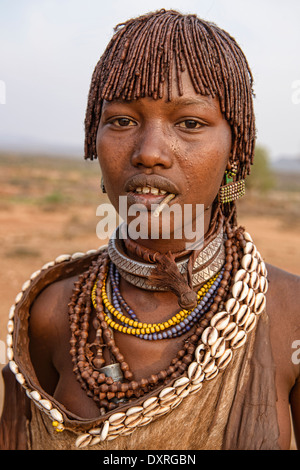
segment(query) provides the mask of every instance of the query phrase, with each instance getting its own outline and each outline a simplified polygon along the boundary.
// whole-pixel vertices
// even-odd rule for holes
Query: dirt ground
[[[9,309],[21,287],[31,274],[47,262],[52,260],[61,254],[88,250],[97,248],[105,242],[96,237],[96,225],[98,221],[96,214],[96,207],[99,202],[91,201],[79,205],[73,204],[60,204],[48,207],[21,203],[8,204],[5,198],[9,192],[13,191],[13,185],[0,188],[0,196],[4,195],[4,203],[0,204],[0,257],[1,261],[0,280],[0,293],[1,297],[0,310],[0,369],[6,361],[4,346],[7,332],[6,328]],[[262,254],[266,262],[276,265],[283,269],[300,275],[300,235],[299,226],[292,217],[288,224],[280,217],[273,214],[269,215],[262,213],[255,214],[253,208],[241,207],[240,224],[244,225],[252,236],[258,249]],[[3,403],[3,385],[1,376],[0,383],[0,411]]]

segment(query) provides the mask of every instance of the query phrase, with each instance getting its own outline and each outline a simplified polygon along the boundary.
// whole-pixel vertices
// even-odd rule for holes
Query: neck
[[[130,230],[130,223],[128,232],[123,226],[122,233],[123,240],[131,240],[142,249],[155,253],[155,252],[163,254],[170,252],[174,253],[176,257],[183,256],[192,251],[201,249],[206,242],[206,240],[216,228],[216,217],[212,217],[212,209],[208,207],[202,215],[201,220],[197,219],[193,219],[192,223],[188,226],[182,225],[171,232],[160,228],[160,233],[154,233],[149,230],[147,234],[151,234],[145,238],[141,237],[132,236]],[[134,256],[131,252],[130,256]]]

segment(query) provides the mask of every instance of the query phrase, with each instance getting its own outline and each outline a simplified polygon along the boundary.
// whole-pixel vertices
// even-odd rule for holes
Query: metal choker
[[[118,235],[119,231],[119,226],[114,232],[109,241],[108,246],[108,253],[111,260],[117,268],[120,274],[125,280],[139,288],[156,291],[166,291],[165,288],[154,286],[149,283],[148,279],[151,274],[158,264],[142,262],[134,260],[127,255],[122,245],[122,240],[120,240]],[[192,276],[193,287],[198,286],[205,282],[219,272],[225,262],[225,254],[223,228],[221,228],[214,239],[209,242],[207,246],[201,250],[196,259],[193,267]],[[179,272],[184,275],[187,271],[189,256],[185,256],[184,258],[176,262]]]

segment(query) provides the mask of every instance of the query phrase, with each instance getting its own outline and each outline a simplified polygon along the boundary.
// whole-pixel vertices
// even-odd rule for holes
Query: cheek
[[[198,147],[197,151],[194,152],[195,157],[192,159],[186,160],[186,165],[188,178],[187,182],[191,190],[193,190],[204,203],[211,204],[215,198],[222,182],[231,151],[231,132],[229,126],[217,136],[207,140],[206,144]]]

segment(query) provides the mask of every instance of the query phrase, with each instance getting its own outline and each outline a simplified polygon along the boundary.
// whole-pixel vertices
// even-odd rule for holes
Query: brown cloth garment
[[[225,449],[236,450],[280,450],[277,442],[279,435],[276,406],[275,371],[272,356],[267,312],[262,313],[255,329],[249,333],[245,344],[235,351],[231,363],[213,379],[204,382],[201,390],[184,398],[179,406],[143,427],[136,428],[132,434],[125,436],[120,436],[113,440],[106,440],[94,446],[83,448],[90,450],[217,450]],[[4,411],[0,426],[0,449],[65,450],[76,449],[75,442],[78,436],[99,425],[107,419],[108,415],[94,420],[83,419],[69,412],[52,397],[48,396],[41,388],[36,377],[29,355],[28,320],[32,303],[41,290],[53,281],[81,273],[97,255],[86,255],[81,259],[57,264],[41,272],[24,294],[22,299],[16,306],[14,320],[14,359],[26,380],[26,385],[31,390],[37,390],[63,414],[65,430],[61,432],[56,431],[49,416],[38,408],[33,400],[29,400],[21,386],[15,380],[12,373],[5,368],[5,396]],[[131,404],[130,408],[141,403],[148,397],[144,397]],[[124,411],[128,405],[124,405],[119,409]],[[158,394],[162,387],[151,394]]]

